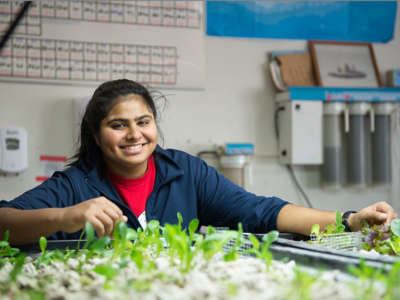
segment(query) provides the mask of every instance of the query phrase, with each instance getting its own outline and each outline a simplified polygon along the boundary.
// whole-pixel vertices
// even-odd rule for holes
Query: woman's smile
[[[130,146],[125,146],[121,147],[122,149],[127,150],[135,150],[140,148],[144,146],[146,144],[138,144],[140,145]]]

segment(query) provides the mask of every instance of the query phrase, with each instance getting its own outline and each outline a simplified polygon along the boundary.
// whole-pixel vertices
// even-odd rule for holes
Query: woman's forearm
[[[0,208],[0,241],[8,229],[10,233],[9,238],[9,243],[12,245],[21,245],[37,241],[43,236],[47,238],[49,236],[61,230],[62,226],[61,227],[62,222],[60,219],[60,208],[50,208],[30,210],[22,210],[5,207]]]
[[[311,227],[315,224],[319,224],[321,229],[324,230],[326,226],[330,223],[335,223],[335,212],[323,211],[295,205],[289,204],[282,208],[278,216],[277,225],[279,232],[284,232],[297,233],[305,235],[310,235],[311,231]]]
[[[311,227],[315,224],[320,225],[320,230],[324,230],[329,223],[335,223],[336,217],[335,212],[324,211],[288,204],[282,208],[278,216],[277,225],[278,231],[283,232],[299,233],[305,235],[309,235],[311,231]],[[356,213],[351,213],[348,219],[348,226],[351,231],[357,231],[362,229],[362,221],[365,220],[369,224],[380,224],[384,223],[391,224],[392,220],[398,217],[393,208],[385,202],[378,202],[361,210]]]

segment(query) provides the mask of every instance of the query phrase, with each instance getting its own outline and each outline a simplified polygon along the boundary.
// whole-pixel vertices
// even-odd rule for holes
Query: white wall
[[[278,40],[205,37],[206,84],[204,90],[161,90],[167,95],[170,105],[163,113],[162,126],[167,147],[180,149],[195,155],[202,150],[211,150],[217,145],[222,145],[228,142],[249,142],[255,144],[257,154],[253,159],[253,184],[248,190],[260,195],[277,196],[296,204],[307,205],[297,190],[286,168],[277,163],[277,142],[275,138],[273,122],[275,92],[268,70],[268,53],[276,50],[307,49],[307,42],[303,40]],[[29,147],[29,169],[16,177],[0,177],[0,198],[10,200],[27,190],[37,185],[35,178],[41,172],[40,155],[72,156],[73,152],[73,138],[74,120],[73,99],[92,95],[94,86],[78,86],[4,83],[0,83],[0,126],[15,125],[23,127],[28,131]],[[294,167],[295,172],[314,206],[319,209],[334,210],[360,209],[377,201],[389,201],[400,211],[400,193],[397,188],[399,180],[399,165],[394,161],[393,165],[394,181],[393,187],[385,190],[370,188],[360,191],[356,191],[345,188],[336,192],[321,190],[319,167]],[[386,44],[375,44],[374,47],[378,65],[384,82],[386,69],[400,68],[398,55],[400,48],[400,27],[397,19],[395,38]]]

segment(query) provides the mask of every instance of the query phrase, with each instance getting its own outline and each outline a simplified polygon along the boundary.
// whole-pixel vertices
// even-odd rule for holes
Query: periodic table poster
[[[196,88],[204,88],[204,49],[203,6],[202,1],[34,1],[23,19],[0,53],[0,81],[76,84],[92,84],[97,85],[102,82],[121,78],[125,78],[159,87]],[[4,35],[23,5],[25,1],[0,1],[0,34]]]

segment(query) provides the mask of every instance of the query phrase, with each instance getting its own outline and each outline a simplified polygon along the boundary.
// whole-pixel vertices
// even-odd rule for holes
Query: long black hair
[[[98,174],[101,180],[106,176],[106,167],[102,155],[101,149],[97,144],[94,135],[99,135],[101,121],[106,117],[111,109],[118,103],[125,100],[127,95],[140,95],[149,109],[153,113],[159,135],[162,139],[162,135],[158,125],[158,115],[153,96],[156,92],[161,95],[159,98],[165,98],[162,94],[148,89],[142,85],[133,81],[125,79],[116,80],[105,82],[96,89],[91,99],[87,105],[82,119],[79,137],[77,141],[78,149],[75,155],[70,158],[68,166],[72,166],[87,156],[91,162],[95,164],[97,168]]]

